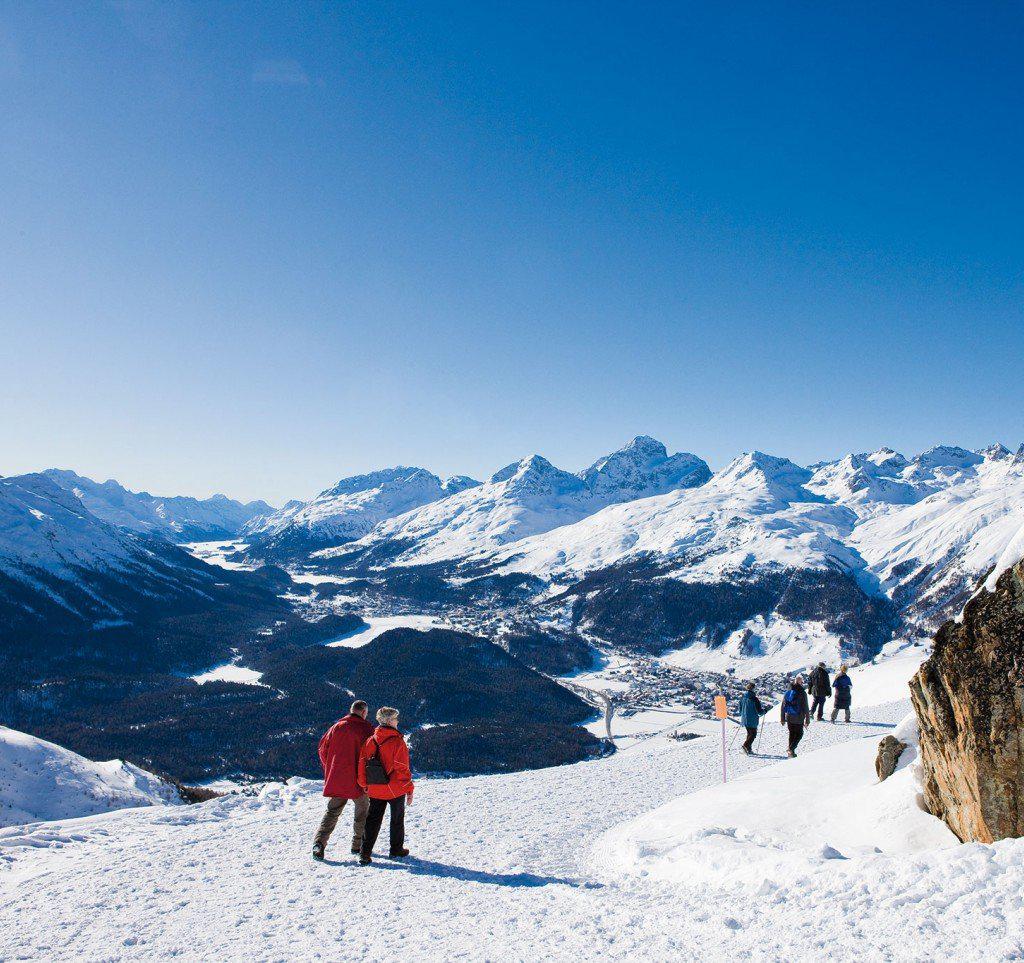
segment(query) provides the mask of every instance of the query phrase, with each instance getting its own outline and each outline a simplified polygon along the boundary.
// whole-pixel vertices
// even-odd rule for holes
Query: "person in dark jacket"
[[[811,671],[808,681],[808,690],[813,699],[810,711],[812,715],[816,715],[817,720],[822,721],[826,701],[832,692],[830,678],[824,662],[822,661]]]
[[[845,722],[849,723],[851,719],[850,709],[852,702],[852,681],[847,673],[847,666],[843,665],[832,686],[834,694],[833,705],[831,716],[831,721],[835,723],[838,713],[842,709],[845,713]]]
[[[739,710],[740,724],[745,727],[747,735],[742,747],[744,754],[752,755],[754,741],[757,735],[761,717],[768,711],[759,700],[754,690],[754,683],[747,683],[747,690],[740,699]]]
[[[781,722],[788,727],[788,757],[796,757],[796,749],[803,736],[805,726],[810,724],[810,714],[807,696],[802,675],[798,675],[785,695],[781,705]]]
[[[367,739],[373,734],[373,727],[366,720],[368,709],[367,703],[357,699],[351,706],[349,714],[334,724],[320,740],[318,751],[324,774],[323,796],[328,797],[327,807],[314,840],[312,856],[317,860],[323,860],[326,846],[347,801],[353,800],[354,817],[351,852],[360,852],[369,806],[369,799],[358,783],[358,765],[360,752]]]

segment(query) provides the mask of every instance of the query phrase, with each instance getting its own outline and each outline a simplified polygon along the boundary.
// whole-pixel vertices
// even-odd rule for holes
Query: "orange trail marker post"
[[[723,775],[723,783],[727,782],[726,719],[728,718],[727,701],[725,695],[717,695],[714,700],[715,710],[715,717],[721,720],[722,732],[722,753]]]

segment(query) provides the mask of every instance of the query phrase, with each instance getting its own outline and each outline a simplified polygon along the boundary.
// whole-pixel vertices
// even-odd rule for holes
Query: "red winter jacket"
[[[319,756],[324,774],[324,796],[351,799],[358,798],[365,794],[359,787],[357,778],[360,748],[373,732],[373,726],[359,715],[349,714],[336,723],[324,734],[319,744]]]
[[[359,756],[358,773],[358,783],[372,799],[394,799],[406,794],[411,801],[415,789],[411,776],[409,750],[402,735],[394,727],[378,726],[371,737],[363,746]],[[380,758],[390,778],[387,785],[366,785],[366,762],[377,750],[378,744]]]

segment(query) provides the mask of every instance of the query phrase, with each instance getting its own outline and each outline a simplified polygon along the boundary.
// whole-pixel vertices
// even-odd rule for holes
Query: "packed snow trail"
[[[301,781],[267,790],[260,798],[232,797],[189,808],[129,811],[91,818],[10,829],[0,835],[0,861],[6,861],[3,907],[0,911],[0,957],[7,958],[141,959],[177,955],[223,959],[357,959],[367,957],[496,959],[686,956],[698,938],[735,939],[712,905],[681,905],[672,886],[601,883],[590,878],[590,850],[597,835],[618,822],[720,778],[720,746],[714,738],[705,738],[678,745],[659,740],[601,761],[532,772],[451,780],[422,780],[408,822],[408,839],[416,858],[404,864],[379,858],[371,868],[359,868],[346,850],[347,812],[323,866],[310,861],[310,842],[323,806],[318,784]],[[904,705],[870,710],[875,726],[813,726],[806,740],[808,750],[856,735],[879,735],[900,718]],[[732,755],[736,773],[774,761]],[[777,751],[783,740],[780,725],[765,736],[765,748]]]

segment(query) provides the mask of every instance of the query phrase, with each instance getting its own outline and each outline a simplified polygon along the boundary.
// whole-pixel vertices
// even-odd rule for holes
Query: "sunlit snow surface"
[[[201,684],[216,681],[221,681],[255,685],[260,685],[263,673],[255,670],[232,663],[228,663],[191,677],[196,682]]]
[[[45,820],[65,819],[92,815],[129,807],[177,804],[181,801],[173,787],[152,774],[119,760],[93,762],[62,747],[22,732],[0,726],[0,827]],[[5,837],[0,834],[0,890],[2,890],[4,855],[13,844],[9,840],[17,833]]]
[[[252,571],[256,566],[249,564],[230,560],[226,557],[247,548],[247,544],[236,540],[224,541],[195,542],[181,545],[197,558],[210,564],[231,570]]]
[[[137,810],[0,831],[0,958],[79,959],[355,960],[378,959],[502,961],[859,959],[868,961],[1011,960],[1024,955],[1024,921],[1019,907],[1024,878],[1024,841],[954,846],[940,823],[914,808],[916,793],[907,765],[882,786],[875,785],[873,762],[876,742],[907,715],[909,700],[870,706],[911,666],[859,670],[852,725],[812,724],[797,762],[781,761],[785,729],[769,715],[760,759],[728,754],[733,783],[712,791],[721,778],[721,747],[716,736],[680,743],[653,737],[605,759],[546,770],[458,779],[420,779],[407,823],[412,859],[399,863],[378,855],[372,867],[360,868],[347,851],[348,812],[322,865],[307,854],[324,805],[319,783],[302,780],[189,808]],[[668,828],[668,817],[685,819],[676,835]]]
[[[450,627],[446,620],[433,615],[398,615],[378,617],[362,616],[367,625],[328,643],[329,646],[357,648],[367,644],[385,632],[397,628],[409,628],[423,630],[439,627]]]

